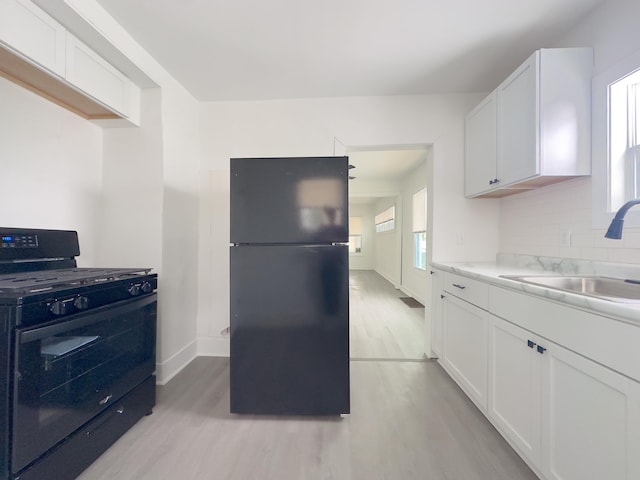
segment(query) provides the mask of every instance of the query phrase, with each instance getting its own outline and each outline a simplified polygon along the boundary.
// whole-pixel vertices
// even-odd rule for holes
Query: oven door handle
[[[120,302],[116,304],[106,305],[83,313],[75,316],[75,318],[67,320],[60,320],[56,323],[52,325],[37,327],[26,330],[17,330],[17,337],[20,343],[26,343],[87,326],[107,320],[114,316],[125,314],[141,309],[157,301],[157,292],[150,295]]]

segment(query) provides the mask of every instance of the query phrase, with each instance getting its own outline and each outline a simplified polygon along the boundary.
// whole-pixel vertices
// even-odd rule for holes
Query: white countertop
[[[590,275],[607,276],[617,278],[627,278],[640,279],[640,265],[610,264],[590,261],[501,254],[496,262],[433,262],[432,266],[437,269],[466,276],[494,285],[519,291],[576,307],[605,316],[640,325],[640,303],[626,303],[606,300],[525,283],[500,277],[504,275]]]

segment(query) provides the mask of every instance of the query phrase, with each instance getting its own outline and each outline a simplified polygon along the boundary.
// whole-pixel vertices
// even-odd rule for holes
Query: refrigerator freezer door
[[[231,158],[231,209],[230,242],[238,244],[264,244],[285,243],[290,244],[313,243],[339,243],[348,241],[348,157],[303,157],[299,158]]]
[[[349,336],[348,259],[347,246],[231,246],[231,413],[321,415],[349,413],[350,403],[349,376]]]

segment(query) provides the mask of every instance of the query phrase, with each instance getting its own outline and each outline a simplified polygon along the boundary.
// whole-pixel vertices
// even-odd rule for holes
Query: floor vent
[[[424,308],[424,305],[419,302],[413,298],[411,297],[399,297],[399,299],[409,307],[412,308]]]

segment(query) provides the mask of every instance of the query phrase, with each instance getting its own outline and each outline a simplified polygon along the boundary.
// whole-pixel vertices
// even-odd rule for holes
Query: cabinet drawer
[[[461,275],[445,272],[444,274],[443,289],[447,292],[453,295],[471,303],[483,309],[488,309],[488,284],[483,282],[477,281]]]

